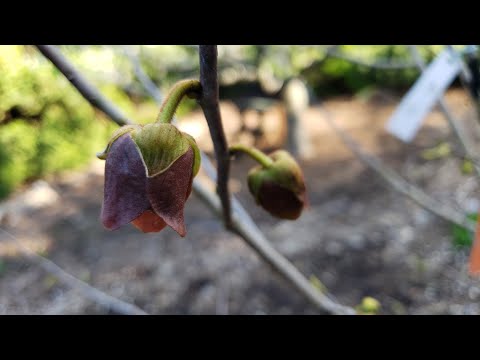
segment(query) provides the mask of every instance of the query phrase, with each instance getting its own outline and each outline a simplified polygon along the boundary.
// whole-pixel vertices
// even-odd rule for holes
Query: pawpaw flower
[[[257,166],[249,171],[247,179],[249,190],[259,205],[271,214],[279,218],[293,220],[299,218],[307,202],[306,195],[306,188],[303,173],[300,167],[293,157],[287,151],[279,150],[274,152],[268,156],[255,149],[257,158],[260,153],[261,160],[261,165]]]
[[[279,218],[293,220],[299,218],[306,204],[306,190],[303,173],[300,167],[293,157],[287,151],[279,150],[269,155],[272,162],[269,166],[260,165],[249,171],[248,178],[248,188],[258,204],[271,214]]]
[[[115,230],[126,224],[131,223],[143,232],[159,232],[168,225],[176,231],[182,237],[186,235],[186,230],[184,222],[184,206],[191,192],[193,178],[198,172],[200,164],[200,157],[199,150],[194,139],[189,135],[178,130],[175,126],[168,123],[154,123],[146,125],[131,125],[123,126],[114,133],[105,151],[97,156],[106,160],[105,170],[104,196],[101,214],[101,221],[108,230]]]

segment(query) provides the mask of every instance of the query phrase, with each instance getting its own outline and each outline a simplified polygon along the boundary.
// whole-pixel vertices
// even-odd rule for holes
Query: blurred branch
[[[227,228],[231,228],[231,210],[230,197],[228,187],[228,183],[230,168],[230,159],[228,151],[228,146],[222,123],[219,107],[219,89],[217,67],[217,45],[199,45],[200,74],[200,80],[202,87],[201,95],[198,101],[202,108],[209,127],[217,162],[217,192],[221,200],[223,211],[224,224]]]
[[[143,71],[141,64],[138,57],[131,50],[130,46],[123,46],[124,53],[129,59],[133,67],[134,72],[137,78],[150,95],[156,102],[161,104],[162,100],[162,95],[158,88],[148,75]]]
[[[320,309],[332,314],[356,314],[355,310],[349,307],[338,304],[323,293],[317,290],[299,270],[285,258],[266,240],[261,231],[238,202],[235,202],[236,206],[234,216],[231,227],[231,230],[242,237],[260,256],[264,260],[270,264],[277,272],[283,276],[307,298]],[[209,191],[207,188],[197,177],[193,183],[193,188],[196,194],[221,218],[223,213],[218,197]],[[107,103],[110,106],[100,109],[110,116],[110,110],[116,106],[102,96],[102,101],[96,103],[101,104]],[[68,60],[61,53],[57,51],[57,60],[61,63],[66,63],[71,67]],[[82,83],[88,82],[76,71],[76,77],[82,77]],[[71,82],[74,86],[79,82]],[[131,123],[127,119],[124,123]],[[84,97],[89,100],[88,96]]]
[[[148,315],[148,314],[136,306],[125,302],[109,295],[92,286],[68,273],[53,262],[31,250],[23,244],[14,236],[8,232],[0,228],[1,231],[13,240],[15,244],[25,257],[42,268],[47,272],[54,276],[71,288],[78,290],[87,298],[105,307],[110,309],[119,314],[130,315]]]
[[[124,125],[130,122],[121,112],[121,111],[108,102],[98,90],[84,79],[73,66],[72,64],[67,61],[56,47],[49,45],[36,45],[40,52],[54,64],[65,76],[80,93],[85,98],[95,107],[99,109],[109,116],[113,121],[120,125]]]
[[[453,115],[445,101],[445,97],[443,95],[438,102],[440,109],[444,115],[450,127],[455,135],[458,139],[464,151],[468,158],[476,159],[477,157],[474,151],[469,144],[467,137],[465,135],[460,123]],[[418,68],[420,69],[422,73],[425,71],[426,67],[425,63],[418,50],[415,45],[409,45],[409,48]],[[475,169],[478,175],[480,175],[480,166],[474,162]]]
[[[406,181],[392,169],[383,164],[379,158],[366,153],[361,149],[360,145],[353,140],[346,132],[337,126],[330,112],[322,107],[325,117],[327,123],[341,140],[356,156],[362,162],[377,173],[395,190],[407,196],[427,210],[449,222],[462,226],[471,231],[475,231],[475,222],[467,218],[466,215],[439,202],[429,196],[418,187]]]

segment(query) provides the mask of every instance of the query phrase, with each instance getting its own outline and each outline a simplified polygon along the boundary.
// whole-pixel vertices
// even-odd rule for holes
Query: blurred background
[[[313,283],[325,285],[339,302],[356,308],[367,296],[376,299],[370,312],[382,314],[480,314],[480,282],[467,276],[467,263],[473,236],[469,230],[439,218],[389,187],[378,174],[359,161],[328,124],[327,117],[351,136],[369,154],[374,155],[433,198],[476,219],[480,197],[475,158],[467,157],[439,107],[429,112],[413,142],[405,144],[385,131],[385,125],[407,91],[422,74],[417,61],[431,62],[446,46],[416,46],[417,58],[406,45],[219,45],[220,106],[228,141],[253,145],[267,152],[284,147],[293,152],[304,170],[310,206],[296,222],[276,220],[256,206],[247,189],[245,174],[254,164],[248,157],[238,156],[232,161],[230,187],[277,250],[293,262]],[[50,259],[70,273],[109,294],[136,305],[151,314],[313,314],[320,313],[256,255],[240,238],[226,231],[209,209],[193,194],[186,206],[187,237],[181,239],[169,227],[160,233],[143,235],[130,225],[109,233],[98,221],[103,198],[103,162],[96,158],[117,126],[89,104],[68,81],[34,46],[0,46],[0,227],[30,249]],[[177,80],[199,77],[198,47],[182,45],[67,45],[58,47],[87,79],[133,120],[142,124],[154,121],[160,109],[145,87],[157,87],[162,96]],[[115,312],[93,302],[25,257],[10,237],[0,231],[0,314],[106,314]],[[470,81],[457,77],[444,95],[448,108],[467,135],[471,147],[479,154],[478,53],[463,46],[454,46],[472,76]],[[179,127],[195,137],[201,149],[214,161],[213,150],[203,113],[193,100],[184,100],[177,113]]]

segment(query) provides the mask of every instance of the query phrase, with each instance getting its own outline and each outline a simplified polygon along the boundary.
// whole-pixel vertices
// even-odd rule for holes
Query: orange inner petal
[[[157,232],[161,231],[167,225],[164,220],[151,210],[145,210],[141,215],[131,222],[136,228],[144,232],[144,233]]]

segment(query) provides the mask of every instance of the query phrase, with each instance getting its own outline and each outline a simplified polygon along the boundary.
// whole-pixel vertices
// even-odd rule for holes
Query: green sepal
[[[278,150],[269,155],[273,162],[273,164],[267,167],[261,166],[257,166],[250,170],[247,178],[250,191],[258,203],[258,195],[261,185],[266,182],[276,183],[278,185],[296,193],[300,193],[305,190],[304,185],[303,173],[300,167],[293,157],[286,150]]]
[[[195,177],[198,173],[200,168],[201,162],[201,158],[200,151],[196,142],[194,138],[190,135],[184,132],[183,133],[183,134],[187,139],[194,153],[193,173],[193,177]]]
[[[140,151],[147,170],[147,176],[152,177],[158,175],[166,170],[177,160],[189,150],[190,143],[186,136],[173,125],[166,123],[154,123],[145,125],[140,130],[132,132],[132,138],[138,147]]]

